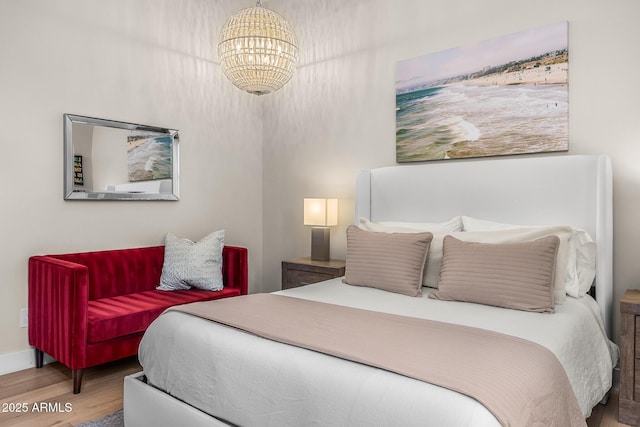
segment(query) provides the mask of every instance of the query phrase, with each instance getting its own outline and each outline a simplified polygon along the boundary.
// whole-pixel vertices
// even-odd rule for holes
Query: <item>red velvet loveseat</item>
[[[222,268],[224,288],[219,291],[191,290],[164,291],[155,289],[159,284],[164,258],[164,246],[42,256],[34,256],[29,259],[29,293],[28,297],[29,343],[34,346],[37,368],[43,367],[43,352],[48,354],[70,368],[72,373],[74,393],[80,393],[83,369],[137,354],[139,343],[147,327],[168,307],[198,301],[212,300],[247,294],[247,248],[225,246],[223,250],[223,264]]]

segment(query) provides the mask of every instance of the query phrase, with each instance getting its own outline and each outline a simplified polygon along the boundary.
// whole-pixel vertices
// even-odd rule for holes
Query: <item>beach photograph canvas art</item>
[[[129,182],[143,181],[172,178],[172,138],[167,135],[157,135],[145,133],[141,134],[132,133],[127,138],[127,153]]]
[[[396,155],[398,163],[449,159],[563,151],[568,149],[568,22],[562,22],[475,43],[464,47],[453,48],[398,62],[396,66]]]

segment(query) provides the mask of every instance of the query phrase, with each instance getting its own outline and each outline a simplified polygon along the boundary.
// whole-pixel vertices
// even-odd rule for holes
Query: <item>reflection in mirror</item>
[[[177,130],[68,114],[64,114],[64,198],[68,200],[179,200],[179,155],[179,139]]]

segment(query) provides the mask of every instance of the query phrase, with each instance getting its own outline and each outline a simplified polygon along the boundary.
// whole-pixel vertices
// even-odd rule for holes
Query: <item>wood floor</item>
[[[127,375],[142,370],[135,357],[86,370],[84,374],[82,392],[76,395],[72,394],[71,374],[69,369],[58,363],[49,364],[40,369],[32,368],[0,377],[0,427],[8,426],[15,427],[45,427],[49,426],[66,427],[74,426],[111,414],[122,407],[123,391],[123,378]],[[606,406],[598,405],[593,411],[592,415],[587,421],[588,427],[629,427],[618,422],[618,395],[614,390]],[[27,412],[5,412],[9,410],[15,411],[15,404],[23,404],[27,405]],[[34,412],[34,403],[38,409],[42,403],[49,412]]]
[[[75,426],[112,413],[122,408],[123,390],[123,378],[127,375],[142,370],[135,357],[85,370],[83,380],[81,393],[76,395],[72,394],[71,370],[58,363],[47,364],[42,369],[32,368],[5,375],[0,377],[0,427],[40,427],[53,426],[64,427]],[[12,404],[26,403],[27,413],[3,412],[16,409],[8,406]],[[53,403],[46,408],[54,412],[35,412],[32,405],[37,404],[37,409],[41,403]],[[66,412],[68,404],[72,407]]]

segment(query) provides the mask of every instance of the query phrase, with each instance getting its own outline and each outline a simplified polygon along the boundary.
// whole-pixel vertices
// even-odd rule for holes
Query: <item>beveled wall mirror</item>
[[[64,114],[64,199],[69,200],[179,200],[179,138],[177,130],[69,114]]]

